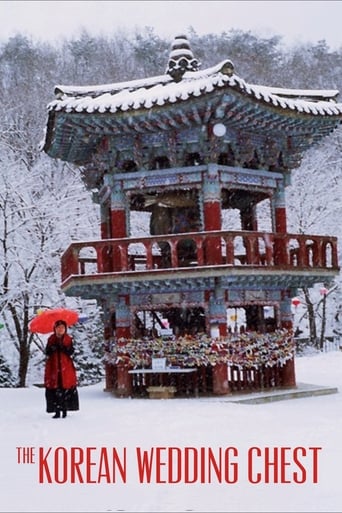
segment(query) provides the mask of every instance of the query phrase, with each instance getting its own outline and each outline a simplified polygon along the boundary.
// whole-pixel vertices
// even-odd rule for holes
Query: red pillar
[[[123,238],[127,237],[126,207],[126,199],[124,194],[121,189],[120,184],[116,184],[112,189],[111,198],[111,205],[110,220],[111,232],[110,237],[114,239],[119,238]],[[119,248],[114,247],[111,254],[112,262],[112,267],[113,271],[121,271],[121,257],[120,253]]]
[[[123,238],[127,236],[126,227],[126,220],[125,211],[121,209],[111,209],[111,237],[114,238]]]
[[[220,201],[204,201],[204,230],[208,231],[221,230],[221,206]]]
[[[102,240],[109,239],[112,237],[111,216],[111,197],[112,185],[111,178],[108,174],[104,174],[104,184],[102,188],[99,192],[101,221],[100,228]],[[99,272],[111,272],[113,264],[112,259],[112,247],[110,245],[102,247],[97,254]]]
[[[286,233],[287,231],[286,209],[285,207],[276,207],[275,210],[275,231],[278,233]]]
[[[286,205],[285,207],[285,191],[282,184],[280,189],[278,189],[273,199],[274,215],[274,226],[273,228],[275,233],[280,234],[286,234],[287,232]],[[280,236],[276,236],[274,244],[274,261],[276,265],[288,264],[288,257],[287,252],[286,241]]]
[[[105,389],[106,393],[108,391],[112,392],[114,390],[116,385],[115,381],[115,376],[116,370],[114,366],[110,364],[106,363],[105,364]]]
[[[117,386],[115,390],[115,395],[122,398],[131,396],[132,392],[132,380],[131,376],[128,372],[131,368],[127,365],[123,364],[119,364],[117,367]]]
[[[221,218],[221,193],[218,168],[217,164],[209,164],[208,167],[207,174],[205,177],[203,185],[203,192],[204,202],[203,207],[204,231],[212,231],[221,230],[222,223]],[[219,237],[208,237],[205,244],[205,264],[221,264],[222,262],[221,238]]]
[[[282,382],[284,387],[296,387],[295,368],[295,363],[294,358],[286,362],[282,369],[281,368]]]
[[[278,234],[287,234],[286,204],[285,201],[285,187],[283,183],[280,183],[273,199],[274,213],[274,231]],[[291,309],[291,299],[284,290],[282,300],[280,304],[280,313],[281,327],[290,331],[293,332],[293,317]],[[274,246],[274,261],[276,265],[289,264],[289,257],[285,240],[280,236],[276,236]],[[294,357],[287,362],[281,369],[282,382],[284,387],[292,387],[296,386],[295,369]]]
[[[111,229],[112,231],[111,236],[113,239],[118,238],[123,238],[127,236],[126,231],[126,224],[125,211],[120,209],[111,209]],[[122,270],[121,260],[121,256],[119,248],[114,246],[111,253],[112,267],[113,272]]]
[[[207,173],[204,179],[203,186],[203,194],[204,202],[203,207],[204,227],[204,231],[220,231],[222,227],[221,196],[220,176],[217,164],[208,164]],[[220,284],[216,283],[214,294],[209,299],[209,323],[212,327],[215,323],[218,327],[220,337],[226,336],[227,332],[227,327],[226,308],[223,291],[220,288]],[[227,364],[222,363],[213,366],[213,394],[222,395],[229,393]],[[205,243],[205,264],[222,264],[221,236],[213,237],[208,237]]]
[[[216,395],[225,395],[230,393],[228,382],[228,373],[227,364],[223,363],[217,363],[213,368],[213,393]]]
[[[219,202],[204,202],[204,231],[220,230],[221,228],[217,226],[217,219],[221,219],[221,207]],[[205,264],[222,264],[221,236],[213,236],[207,238],[205,244]]]
[[[116,306],[116,343],[124,346],[126,340],[129,340],[131,336],[130,321],[129,298],[126,296],[120,296],[119,302]],[[132,393],[132,378],[128,371],[132,368],[130,364],[118,364],[116,368],[117,372],[117,386],[114,393],[119,397],[129,397]]]

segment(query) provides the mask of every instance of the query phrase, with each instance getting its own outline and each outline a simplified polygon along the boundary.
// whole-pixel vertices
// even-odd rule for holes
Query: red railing
[[[177,269],[182,267],[222,265],[233,266],[263,266],[289,268],[338,269],[337,237],[243,231],[211,231],[209,232],[194,232],[184,234],[129,238],[111,239],[77,242],[72,243],[62,256],[62,282],[72,275],[101,274],[111,272],[128,272],[140,270]]]

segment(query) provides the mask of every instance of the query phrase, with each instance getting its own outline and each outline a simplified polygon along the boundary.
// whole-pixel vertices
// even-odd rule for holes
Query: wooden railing
[[[118,272],[148,271],[162,269],[177,269],[182,267],[222,265],[231,266],[262,266],[288,268],[338,269],[337,237],[243,231],[210,231],[172,235],[174,234],[145,237],[126,238],[76,242],[72,243],[62,256],[62,282],[72,275],[85,275]]]
[[[213,378],[212,367],[210,365],[197,367],[196,373],[182,374],[131,374],[132,386],[132,395],[135,397],[148,397],[147,387],[159,385],[176,387],[175,397],[198,396],[209,396],[214,394],[213,389]],[[279,388],[283,386],[281,367],[277,365],[273,367],[261,366],[254,368],[241,368],[237,366],[227,366],[227,379],[230,392],[255,392]],[[112,384],[114,391],[117,387],[117,383],[115,377]]]

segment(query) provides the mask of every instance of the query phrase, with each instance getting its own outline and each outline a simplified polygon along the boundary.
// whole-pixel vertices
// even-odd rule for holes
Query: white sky
[[[175,1],[68,1],[64,0],[54,1],[0,1],[0,17],[1,23],[0,40],[5,40],[17,33],[23,33],[36,39],[55,41],[61,37],[77,36],[83,27],[96,36],[101,33],[107,35],[120,28],[131,30],[147,26],[153,27],[160,36],[172,38],[192,26],[198,34],[218,33],[232,29],[250,30],[262,36],[282,35],[286,43],[303,42],[316,42],[324,38],[331,48],[342,48],[341,20],[342,16],[342,1],[243,1],[187,1],[183,0]]]
[[[1,512],[190,512],[288,512],[341,512],[342,496],[341,478],[342,428],[342,351],[331,352],[296,358],[297,382],[336,387],[340,391],[334,394],[258,404],[240,404],[229,402],[230,397],[155,400],[149,399],[118,399],[103,391],[103,383],[79,388],[80,411],[69,412],[66,419],[52,420],[52,415],[45,413],[44,389],[32,386],[21,389],[0,388],[0,402],[3,406],[0,418],[0,452]],[[231,461],[239,466],[237,478],[233,484],[218,483],[213,471],[212,482],[186,484],[183,458],[179,483],[156,483],[156,466],[153,467],[151,483],[139,482],[136,448],[149,452],[157,447],[177,447],[184,458],[183,447],[190,447],[199,452],[201,447],[212,449],[215,456],[220,448],[235,447],[239,454]],[[92,467],[91,478],[96,479],[99,470],[98,459],[100,447],[110,451],[114,446],[122,459],[124,447],[127,452],[127,479],[125,484],[118,473],[116,483],[107,483],[103,477],[99,483],[71,483],[70,467],[64,472],[61,458],[58,465],[53,463],[56,448],[65,449],[69,464],[71,447],[79,448],[85,453],[88,447],[95,447],[90,460],[96,464]],[[275,472],[279,480],[275,483],[273,466],[269,467],[271,483],[265,483],[265,448],[277,449],[279,457]],[[253,484],[247,477],[247,454],[252,446],[260,447],[262,457],[252,458],[252,479],[261,471],[261,483]],[[18,463],[18,447],[33,448],[34,456],[32,463]],[[47,463],[43,470],[44,483],[39,484],[39,447],[43,448]],[[313,483],[314,465],[310,447],[321,447],[317,461],[318,484]],[[299,452],[302,469],[292,459],[296,447],[303,447],[307,453],[305,457]],[[167,480],[167,464],[161,466],[161,480]],[[305,481],[300,484],[294,483],[294,471],[302,480],[304,467]],[[288,447],[284,454],[285,466],[280,466],[280,449]],[[53,483],[46,484],[46,470],[51,471]],[[57,485],[56,478],[62,481],[65,476],[67,482]],[[161,455],[162,463],[167,461],[164,450]],[[82,475],[86,479],[84,465],[80,465]],[[194,474],[190,456],[190,477]],[[229,478],[234,478],[230,467]]]

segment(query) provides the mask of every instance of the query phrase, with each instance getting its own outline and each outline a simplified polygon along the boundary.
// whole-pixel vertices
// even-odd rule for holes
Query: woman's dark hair
[[[65,329],[67,329],[67,323],[63,320],[57,320],[54,325],[54,329],[55,328],[61,325],[64,325]]]

